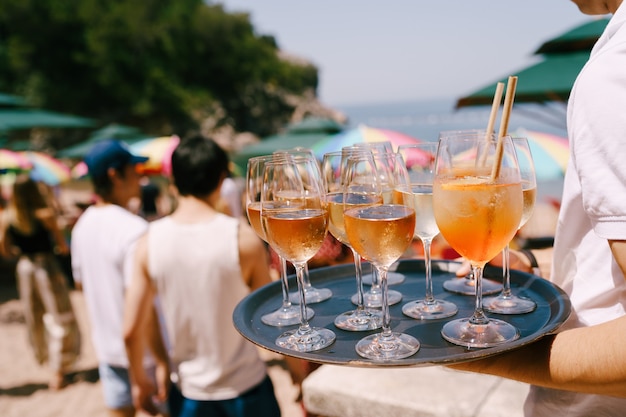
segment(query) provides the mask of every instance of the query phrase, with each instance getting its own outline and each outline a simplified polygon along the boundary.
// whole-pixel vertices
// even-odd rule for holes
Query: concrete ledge
[[[529,385],[501,378],[465,372],[461,372],[438,366],[407,368],[363,368],[323,365],[305,379],[302,386],[304,405],[310,413],[328,417],[378,417],[382,416],[427,417],[441,416],[450,417],[505,417],[523,417],[522,409]]]

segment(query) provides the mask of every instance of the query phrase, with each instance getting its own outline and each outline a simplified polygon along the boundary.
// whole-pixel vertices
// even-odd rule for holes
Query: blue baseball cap
[[[117,140],[103,140],[95,144],[87,154],[84,160],[88,168],[88,172],[91,177],[100,177],[106,175],[109,168],[119,168],[125,165],[133,165],[145,162],[150,158],[132,154],[129,150],[126,144]]]

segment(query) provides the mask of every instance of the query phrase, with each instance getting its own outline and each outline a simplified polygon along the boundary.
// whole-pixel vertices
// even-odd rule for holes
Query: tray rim
[[[489,348],[478,348],[472,349],[451,345],[458,349],[464,349],[464,353],[443,356],[435,360],[431,358],[420,358],[419,353],[405,359],[390,361],[375,361],[360,357],[355,353],[355,358],[350,360],[338,360],[332,356],[324,355],[324,350],[311,352],[296,352],[276,346],[272,341],[265,342],[253,336],[254,332],[247,323],[247,319],[243,313],[248,304],[261,297],[267,292],[273,292],[280,291],[280,281],[275,281],[256,290],[241,300],[233,312],[233,323],[240,334],[255,345],[276,353],[317,363],[359,367],[407,367],[444,365],[465,362],[484,358],[520,348],[532,343],[549,334],[553,333],[564,324],[571,312],[571,302],[566,293],[560,287],[542,277],[511,269],[511,279],[531,285],[536,281],[541,285],[551,289],[555,294],[558,308],[556,313],[550,315],[549,320],[532,334],[521,337],[515,341],[505,344]],[[355,267],[351,264],[340,265],[318,268],[310,271],[311,280],[316,282],[320,279],[331,279],[329,272],[337,274],[344,270],[348,273],[352,273]],[[432,260],[432,272],[453,272],[458,269],[461,263],[457,261],[443,260]],[[423,259],[401,259],[391,267],[389,271],[394,271],[417,264],[423,268],[424,263]],[[501,268],[486,266],[485,273],[490,279],[501,276]],[[295,275],[289,275],[289,282],[290,288],[294,288],[296,281]],[[295,326],[284,326],[285,331]],[[451,319],[436,320],[443,323]],[[365,335],[367,332],[357,332]],[[414,319],[404,318],[409,321]],[[364,266],[369,264],[364,262]]]

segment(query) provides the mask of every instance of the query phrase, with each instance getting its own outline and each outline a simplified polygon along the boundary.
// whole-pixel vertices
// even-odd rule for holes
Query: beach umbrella
[[[171,174],[171,156],[174,150],[180,141],[177,135],[145,139],[132,144],[129,148],[133,154],[144,156],[150,159],[141,165],[143,173],[148,174],[160,174],[167,175]]]
[[[270,154],[278,150],[292,149],[298,147],[310,149],[313,145],[330,136],[342,131],[345,126],[332,119],[319,117],[308,117],[300,121],[292,123],[286,126],[281,133],[263,138],[260,142],[245,147],[234,154],[231,157],[235,171],[245,172],[248,160],[253,157]]]
[[[535,167],[537,181],[547,181],[563,178],[569,159],[569,143],[568,139],[557,135],[536,131],[527,130],[522,127],[510,133],[512,137],[523,137],[527,138]]]
[[[30,163],[32,167],[30,170],[30,177],[38,181],[41,181],[51,186],[55,186],[68,181],[72,178],[70,168],[61,161],[43,152],[31,151],[18,152],[25,157]]]
[[[57,152],[56,156],[64,158],[83,158],[91,149],[95,144],[103,140],[116,139],[124,142],[129,145],[144,139],[150,138],[150,136],[144,133],[136,127],[112,123],[92,132],[88,138],[84,141],[61,150]]]
[[[18,171],[26,171],[32,168],[32,163],[25,156],[20,153],[11,150],[5,149],[0,149],[0,169],[4,172],[11,171],[15,172]]]
[[[318,141],[310,147],[314,152],[317,157],[321,159],[326,152],[340,151],[343,147],[365,142],[390,142],[394,150],[397,150],[397,147],[404,144],[419,143],[421,140],[397,131],[372,127],[365,125],[360,125],[357,127],[346,130]]]

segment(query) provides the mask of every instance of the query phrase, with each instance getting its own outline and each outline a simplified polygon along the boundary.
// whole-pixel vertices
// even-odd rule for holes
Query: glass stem
[[[351,249],[353,254],[355,269],[355,273],[357,285],[357,310],[364,310],[364,292],[362,276],[362,268],[360,255],[352,248]]]
[[[470,323],[476,325],[483,325],[488,324],[489,320],[485,314],[483,309],[482,294],[482,290],[483,266],[476,266],[472,265],[472,273],[474,277],[476,287],[475,304],[475,309],[473,314],[469,320]]]
[[[431,247],[432,239],[422,239],[424,253],[425,267],[425,281],[426,287],[425,298],[424,300],[425,304],[435,304],[435,299],[433,293],[433,286],[431,270]]]
[[[289,287],[287,275],[287,263],[286,259],[281,256],[279,256],[281,270],[280,270],[282,293],[283,297],[282,304],[282,310],[286,310],[290,308],[292,304],[289,298]]]
[[[377,268],[372,265],[371,266],[371,271],[372,277],[371,282],[370,293],[374,295],[376,294],[380,294],[381,290],[381,286],[380,273]]]
[[[294,264],[296,271],[300,301],[300,325],[298,331],[299,334],[304,334],[309,333],[311,329],[308,322],[306,313],[307,309],[304,285],[304,280],[306,265],[306,263],[296,263]]]
[[[511,297],[512,293],[511,294],[510,273],[510,258],[509,245],[507,244],[504,248],[502,252],[502,257],[503,279],[503,289],[500,297],[508,298],[506,297]]]
[[[308,268],[308,264],[304,264],[303,273],[303,287],[305,292],[311,288],[312,286],[310,280]]]
[[[382,290],[382,314],[383,318],[382,329],[382,339],[390,338],[392,335],[391,327],[390,326],[391,322],[388,302],[388,294],[387,275],[388,267],[377,267],[378,274],[379,274],[381,290]]]

